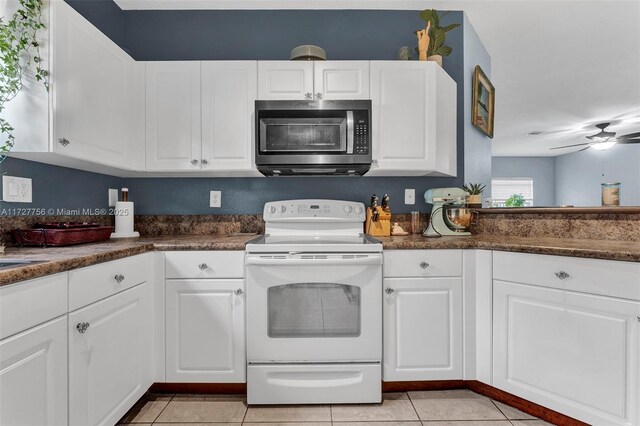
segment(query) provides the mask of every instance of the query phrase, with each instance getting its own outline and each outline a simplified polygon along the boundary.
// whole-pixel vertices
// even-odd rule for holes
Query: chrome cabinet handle
[[[199,161],[196,159],[192,159],[191,162],[191,164],[195,166],[196,165],[198,165]]]
[[[236,294],[234,295],[241,296],[243,294],[243,290],[241,289],[237,289],[234,293]]]
[[[205,263],[203,263],[198,265],[199,269],[203,271],[207,269],[208,269],[208,265]]]
[[[312,100],[313,98],[313,94],[311,93],[306,93],[305,95],[305,99],[308,100]]]
[[[202,159],[201,162],[202,165],[207,165],[208,163],[209,162],[205,159]]]
[[[386,294],[390,295],[394,293],[395,291],[394,289],[390,288],[386,288],[385,291]]]
[[[571,276],[567,273],[563,271],[559,271],[561,272],[556,272],[555,275],[558,278],[562,280],[566,279],[567,278]]]
[[[83,323],[78,323],[76,326],[77,331],[81,334],[83,334],[86,332],[90,325],[88,322],[81,322]]]
[[[61,138],[57,141],[64,147],[65,147],[70,144],[70,141],[68,139],[64,138]]]
[[[425,269],[429,267],[430,266],[427,262],[423,261],[424,262],[421,262],[419,266],[421,267],[419,268]]]
[[[122,274],[118,274],[114,276],[114,278],[117,283],[121,283],[125,278],[126,277]]]
[[[322,93],[318,92],[317,94],[316,92],[315,99],[319,100],[322,100],[323,98],[323,97]]]

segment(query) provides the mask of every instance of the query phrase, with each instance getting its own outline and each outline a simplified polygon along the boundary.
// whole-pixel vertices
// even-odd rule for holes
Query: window
[[[533,206],[533,180],[530,178],[494,178],[492,181],[492,207],[504,207],[507,199],[513,195],[522,195],[525,201],[524,206]]]

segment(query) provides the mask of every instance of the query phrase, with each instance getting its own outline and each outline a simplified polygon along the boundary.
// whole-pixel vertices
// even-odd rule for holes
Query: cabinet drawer
[[[185,252],[165,252],[166,266],[166,278],[244,278],[244,251],[187,251]]]
[[[67,272],[0,287],[0,339],[4,338],[67,313]]]
[[[383,271],[384,277],[437,277],[462,276],[462,250],[395,250],[384,252],[384,258]]]
[[[640,300],[640,263],[543,255],[502,252],[495,251],[493,258],[493,277],[498,280],[535,285],[541,286],[636,300]]]
[[[148,253],[99,264],[75,270],[69,272],[69,312],[132,287],[148,280],[152,270],[151,253]]]

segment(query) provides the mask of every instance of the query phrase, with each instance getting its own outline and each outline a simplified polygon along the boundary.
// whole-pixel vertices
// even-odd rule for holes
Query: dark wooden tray
[[[110,226],[101,226],[95,223],[65,222],[56,222],[50,223],[36,224],[33,228],[25,229],[17,229],[12,231],[14,243],[18,246],[38,246],[42,247],[63,246],[102,241],[109,239],[114,227]]]

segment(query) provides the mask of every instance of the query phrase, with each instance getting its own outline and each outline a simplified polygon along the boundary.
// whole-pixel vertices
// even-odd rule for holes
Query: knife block
[[[365,229],[365,233],[372,236],[377,237],[389,237],[391,234],[391,214],[390,210],[385,210],[378,206],[375,208],[378,213],[378,218],[375,222],[372,220],[373,212],[371,208],[367,208],[366,216]]]

